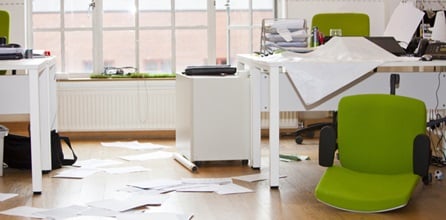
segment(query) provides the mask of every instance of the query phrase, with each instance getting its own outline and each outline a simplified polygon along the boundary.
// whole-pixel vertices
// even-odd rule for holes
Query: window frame
[[[170,0],[171,5],[170,9],[171,23],[163,26],[146,26],[142,27],[139,23],[139,17],[140,13],[139,0],[132,0],[136,7],[134,25],[127,27],[103,27],[103,13],[97,13],[104,10],[103,0],[90,0],[96,6],[90,9],[89,13],[92,16],[91,27],[65,27],[66,23],[64,16],[69,12],[65,11],[65,0],[60,1],[59,11],[53,12],[59,14],[60,18],[60,22],[59,27],[49,28],[41,28],[32,26],[32,20],[29,28],[31,29],[29,38],[32,43],[33,33],[56,32],[60,32],[60,64],[58,74],[64,74],[66,78],[88,78],[91,73],[77,72],[73,72],[67,69],[67,60],[69,58],[64,46],[66,42],[66,34],[70,31],[91,31],[92,37],[92,58],[93,72],[98,73],[104,71],[104,58],[103,54],[104,42],[104,32],[109,31],[122,30],[135,32],[135,62],[134,66],[138,68],[145,64],[140,60],[139,43],[139,31],[147,31],[166,30],[170,31],[171,55],[170,65],[173,73],[181,71],[177,69],[177,52],[176,47],[177,43],[176,34],[177,30],[206,30],[207,34],[207,60],[205,64],[216,64],[217,60],[217,53],[216,48],[217,40],[216,19],[217,15],[216,0],[206,0],[207,20],[206,25],[177,26],[175,21],[176,15],[175,0]],[[227,36],[230,36],[231,31],[244,29],[249,31],[249,52],[253,52],[253,44],[258,43],[256,39],[252,39],[254,29],[259,28],[261,24],[253,24],[253,0],[248,0],[250,22],[245,25],[234,25],[228,22],[226,28],[227,32]],[[226,45],[227,49],[226,59],[229,64],[233,64],[231,57],[231,43],[229,37],[227,37]],[[27,1],[32,6],[27,10],[32,14],[31,19],[35,14],[47,12],[37,12],[33,11],[33,1]],[[273,2],[271,11],[275,14],[275,5]],[[221,0],[230,4],[231,0]],[[232,10],[228,7],[227,10]],[[275,2],[275,0],[269,0]]]

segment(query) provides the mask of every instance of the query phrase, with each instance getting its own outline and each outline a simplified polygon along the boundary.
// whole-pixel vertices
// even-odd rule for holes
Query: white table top
[[[55,57],[47,57],[43,58],[35,58],[29,59],[9,60],[0,60],[0,69],[3,70],[8,70],[27,69],[37,69],[42,67],[42,65],[46,65],[47,62],[50,62],[50,64],[55,64]]]

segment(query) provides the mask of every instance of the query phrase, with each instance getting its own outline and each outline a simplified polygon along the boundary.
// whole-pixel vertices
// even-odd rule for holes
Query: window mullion
[[[216,13],[215,0],[208,0],[207,3],[207,21],[208,19],[207,26],[208,41],[207,43],[208,51],[208,55],[207,64],[215,64],[216,62]]]
[[[171,53],[172,55],[171,60],[172,58],[171,66],[172,72],[175,73],[176,71],[176,25],[175,6],[175,0],[171,0]]]
[[[135,34],[135,62],[134,66],[136,67],[138,71],[141,70],[140,53],[140,30],[139,17],[140,11],[139,2],[138,0],[134,0],[135,8],[135,15],[134,20],[135,18],[135,28],[134,26]]]
[[[92,35],[93,41],[93,47],[92,51],[93,55],[93,72],[96,73],[100,73],[102,72],[104,68],[103,51],[103,0],[95,0],[95,6],[92,10],[93,18]]]

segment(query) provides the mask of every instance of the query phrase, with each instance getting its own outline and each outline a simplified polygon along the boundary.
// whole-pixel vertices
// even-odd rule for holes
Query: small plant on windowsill
[[[90,77],[92,79],[127,79],[136,78],[134,79],[141,78],[167,78],[167,79],[171,78],[175,78],[177,76],[173,73],[159,73],[155,74],[145,73],[140,73],[120,74],[107,74],[102,73],[98,74],[91,74]]]

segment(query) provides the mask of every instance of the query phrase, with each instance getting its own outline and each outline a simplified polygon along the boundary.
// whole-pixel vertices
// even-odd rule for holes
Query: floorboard
[[[280,153],[307,155],[311,158],[305,161],[280,162],[280,174],[287,176],[279,180],[279,189],[270,189],[268,181],[260,181],[252,183],[234,180],[235,183],[253,190],[253,193],[225,195],[219,195],[215,193],[195,193],[173,192],[167,193],[170,197],[160,206],[150,206],[148,210],[159,211],[175,211],[194,215],[193,220],[226,219],[255,219],[259,220],[280,219],[361,219],[367,220],[382,219],[386,220],[401,219],[407,220],[414,219],[427,219],[438,220],[446,216],[446,187],[444,181],[433,181],[432,185],[425,186],[419,183],[409,203],[405,208],[389,212],[377,214],[362,214],[336,210],[317,201],[313,194],[314,189],[325,168],[318,166],[317,149],[317,140],[305,140],[302,145],[295,144],[292,138],[281,138]],[[41,208],[54,208],[85,203],[101,199],[122,197],[122,192],[117,191],[131,182],[163,178],[175,179],[188,178],[205,178],[228,177],[266,172],[268,168],[268,149],[266,140],[262,140],[262,163],[260,171],[238,162],[225,162],[203,163],[195,174],[183,167],[173,159],[163,159],[134,162],[124,162],[128,165],[142,165],[151,171],[127,174],[114,174],[98,173],[83,179],[71,179],[51,178],[57,173],[67,168],[58,169],[44,175],[42,195],[33,195],[31,191],[31,174],[29,170],[21,170],[9,168],[4,169],[4,176],[0,178],[0,192],[7,193],[16,193],[20,196],[0,202],[0,211],[20,206],[29,206]],[[84,160],[92,158],[120,160],[119,156],[151,151],[141,151],[118,148],[107,148],[100,145],[101,140],[73,140],[73,146],[80,160]],[[140,139],[141,142],[148,142],[170,146],[169,151],[175,151],[174,147],[175,143],[173,139]],[[19,217],[0,215],[0,219],[28,219]],[[439,169],[445,172],[444,168],[431,167],[432,170]]]

